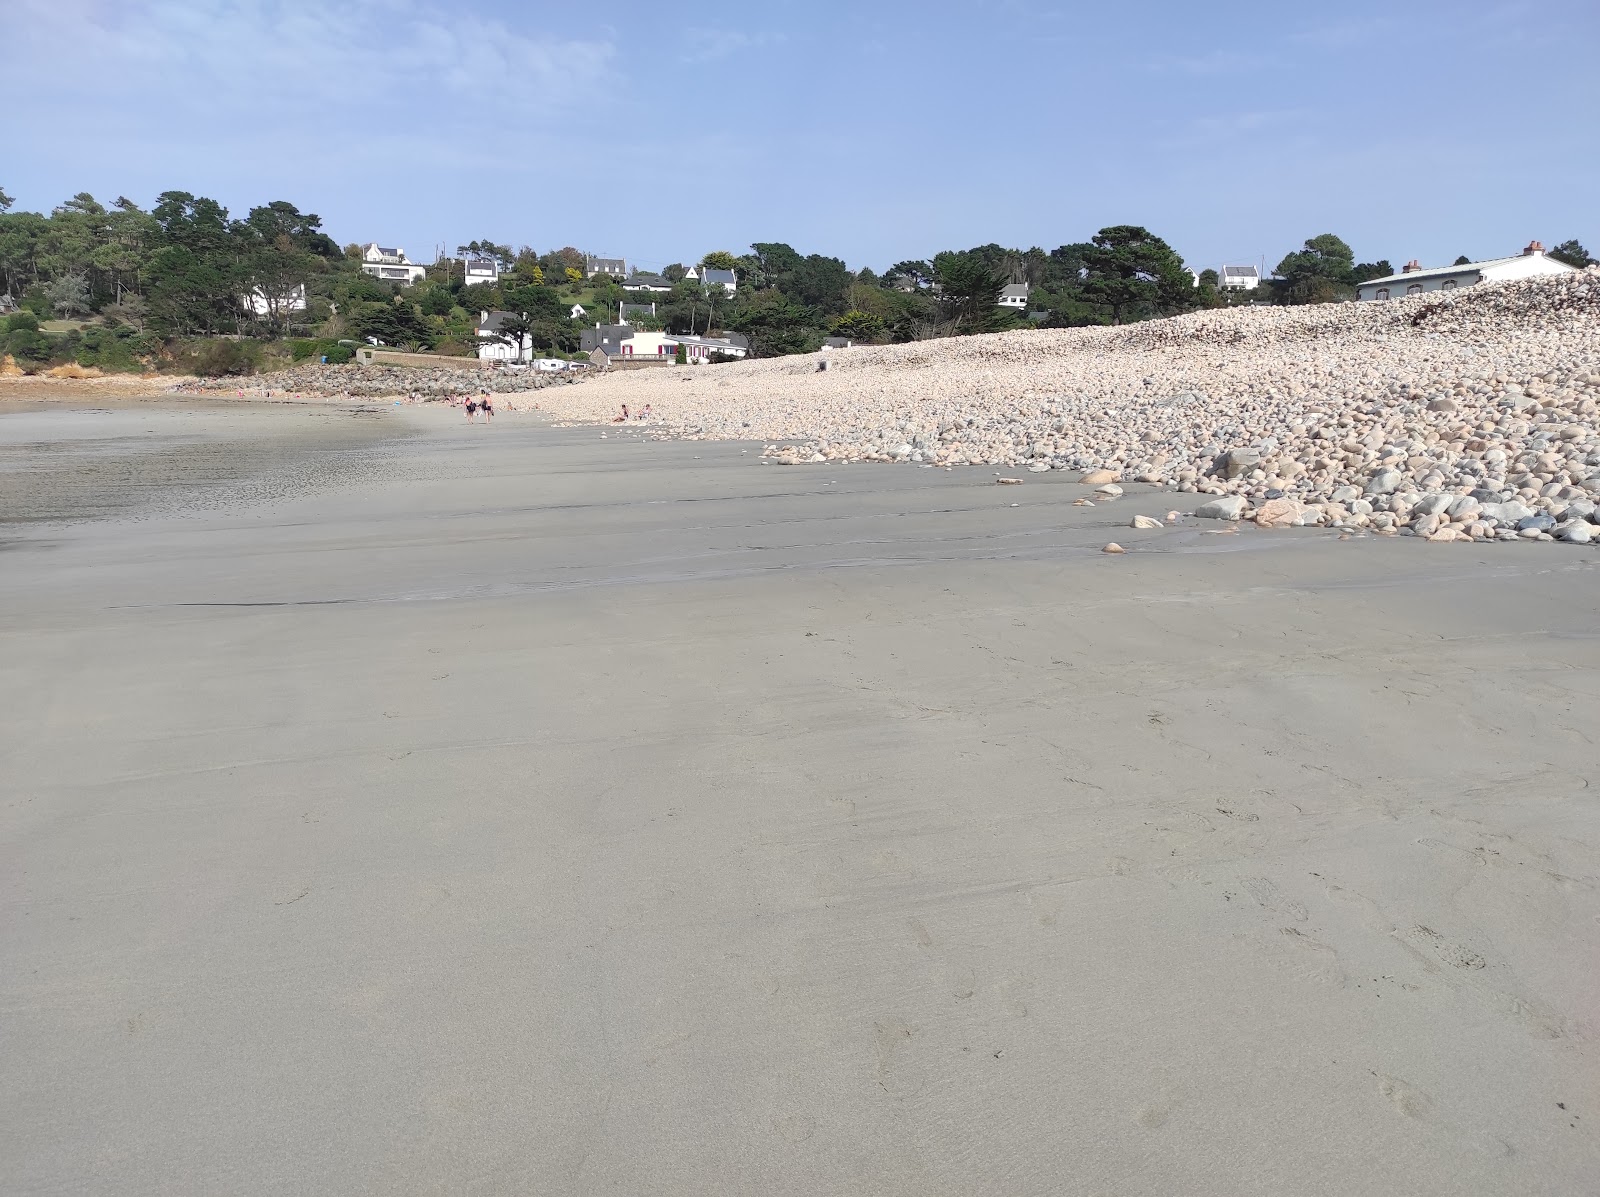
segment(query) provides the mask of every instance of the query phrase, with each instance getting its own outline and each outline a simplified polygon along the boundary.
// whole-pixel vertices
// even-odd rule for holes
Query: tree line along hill
[[[680,263],[662,270],[671,292],[635,293],[608,276],[585,277],[586,254],[571,246],[542,254],[478,239],[432,266],[412,285],[381,281],[361,271],[361,247],[341,247],[322,231],[320,218],[282,200],[251,208],[241,219],[213,200],[177,191],[163,193],[148,211],[124,197],[107,207],[83,192],[45,214],[18,211],[0,189],[0,354],[27,372],[69,364],[111,371],[163,370],[237,375],[316,355],[343,362],[361,341],[470,357],[476,353],[479,312],[510,311],[543,354],[574,355],[585,327],[614,321],[622,301],[654,303],[654,313],[630,312],[633,325],[681,334],[741,332],[757,357],[812,352],[830,335],[861,343],[901,342],[1027,327],[1123,323],[1238,303],[1322,303],[1351,299],[1357,282],[1393,273],[1388,261],[1357,263],[1349,245],[1331,233],[1309,238],[1255,292],[1224,292],[1213,270],[1193,274],[1166,241],[1139,226],[1119,225],[1050,251],[986,245],[896,263],[881,274],[820,254],[803,255],[784,243],[756,243],[743,255],[713,250],[697,264],[735,271],[735,294],[705,285]],[[464,284],[462,257],[493,257],[502,272],[495,284]],[[1016,282],[1029,285],[1025,306],[999,306],[1001,289]],[[1590,261],[1582,245],[1569,240],[1551,253],[1578,266]]]

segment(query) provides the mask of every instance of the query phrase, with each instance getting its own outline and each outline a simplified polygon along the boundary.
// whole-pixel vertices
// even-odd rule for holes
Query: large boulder
[[[1194,515],[1199,518],[1237,520],[1242,517],[1247,503],[1243,496],[1231,495],[1223,495],[1196,507]]]
[[[1221,454],[1214,460],[1214,471],[1231,480],[1253,469],[1260,464],[1262,457],[1256,450],[1235,448]]]
[[[1286,498],[1278,498],[1265,501],[1255,513],[1255,523],[1261,527],[1290,527],[1298,523],[1304,512],[1304,506],[1297,500]]]

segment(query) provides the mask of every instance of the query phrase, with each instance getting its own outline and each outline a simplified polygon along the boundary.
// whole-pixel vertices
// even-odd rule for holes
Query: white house
[[[500,263],[492,258],[470,258],[465,260],[464,285],[496,285],[500,277]]]
[[[409,286],[425,277],[426,267],[410,262],[402,248],[385,248],[374,242],[368,244],[363,250],[361,270],[371,276],[384,281],[398,281]]]
[[[735,294],[737,285],[735,272],[731,269],[713,268],[708,267],[701,272],[701,279],[703,287],[708,290],[714,287],[721,287],[725,295],[730,296]]]
[[[621,284],[626,291],[643,291],[661,294],[671,293],[674,284],[659,275],[643,273],[637,273],[623,280]]]
[[[291,312],[304,312],[307,307],[305,284],[298,284],[290,288],[271,292],[260,287],[254,289],[245,297],[245,306],[254,316],[276,318]]]
[[[1029,283],[1008,283],[1001,291],[997,300],[997,306],[1017,310],[1026,310],[1029,302],[1030,290]]]
[[[1541,243],[1533,240],[1519,255],[1459,265],[1425,269],[1415,260],[1409,261],[1400,273],[1361,283],[1357,289],[1358,300],[1379,301],[1443,290],[1451,290],[1485,281],[1505,281],[1565,273],[1574,270],[1572,266],[1547,256]]]
[[[709,361],[715,354],[743,359],[749,352],[748,342],[741,334],[729,334],[722,338],[680,335],[666,337],[667,347],[666,352],[675,356],[676,346],[683,345],[688,360],[692,365]]]
[[[570,319],[578,319],[586,317],[587,313],[585,308],[580,304],[575,303],[571,306],[570,315]]]
[[[516,314],[502,311],[481,311],[477,331],[479,360],[516,362],[533,360],[532,334],[525,333],[519,338],[514,339],[501,331],[506,321],[516,319]]]
[[[700,272],[696,266],[691,265],[685,272],[684,279],[688,281],[698,281],[700,277]]]
[[[621,259],[601,258],[590,255],[586,257],[585,274],[586,278],[592,278],[598,275],[605,275],[614,279],[620,280],[626,276],[627,272],[625,260]]]
[[[1255,265],[1225,265],[1220,268],[1218,287],[1224,290],[1256,290],[1261,282],[1261,273]]]

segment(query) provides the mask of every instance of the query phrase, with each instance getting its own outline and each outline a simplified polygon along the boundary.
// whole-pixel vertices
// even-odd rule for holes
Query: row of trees
[[[529,337],[543,352],[574,353],[586,326],[613,321],[622,301],[655,303],[655,315],[630,314],[630,323],[681,333],[736,331],[749,337],[754,353],[766,356],[814,350],[828,334],[860,341],[905,341],[1002,330],[1027,324],[1054,326],[1123,323],[1238,302],[1316,303],[1350,299],[1358,282],[1393,272],[1388,261],[1358,263],[1345,241],[1325,233],[1284,257],[1263,290],[1244,296],[1221,291],[1214,271],[1193,275],[1170,244],[1141,226],[1119,225],[1049,251],[986,245],[896,263],[881,274],[778,242],[756,243],[743,255],[714,250],[697,264],[734,271],[738,284],[732,297],[694,277],[682,262],[664,268],[670,294],[632,292],[613,278],[585,278],[586,255],[571,245],[542,254],[484,238],[457,247],[458,257],[491,257],[502,266],[498,284],[467,287],[458,260],[442,260],[414,287],[379,281],[362,272],[358,246],[340,247],[322,231],[320,218],[285,201],[268,202],[237,219],[214,200],[177,191],[163,193],[148,212],[124,197],[107,206],[84,192],[46,214],[10,211],[12,202],[0,189],[0,292],[30,311],[2,347],[22,360],[37,361],[66,348],[83,356],[87,331],[54,341],[38,327],[43,318],[94,319],[96,339],[126,356],[170,338],[231,334],[273,339],[291,334],[372,339],[399,346],[471,353],[481,310],[512,312],[504,334]],[[1008,283],[1029,284],[1027,310],[997,304]],[[1559,245],[1551,255],[1581,266],[1591,260],[1576,241]]]

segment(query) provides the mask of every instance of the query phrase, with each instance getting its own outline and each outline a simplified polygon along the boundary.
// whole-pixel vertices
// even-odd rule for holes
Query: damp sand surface
[[[1196,498],[1141,490],[1092,509],[1059,473],[996,487],[992,470],[760,465],[759,445],[651,441],[634,431],[550,427],[527,413],[473,428],[448,410],[327,411],[242,405],[103,410],[0,413],[0,539],[0,982],[6,1067],[0,1074],[0,1188],[8,1192],[921,1194],[1571,1194],[1599,1175],[1600,810],[1595,803],[1600,565],[1565,546],[1426,545],[1308,530],[1126,527]]]

